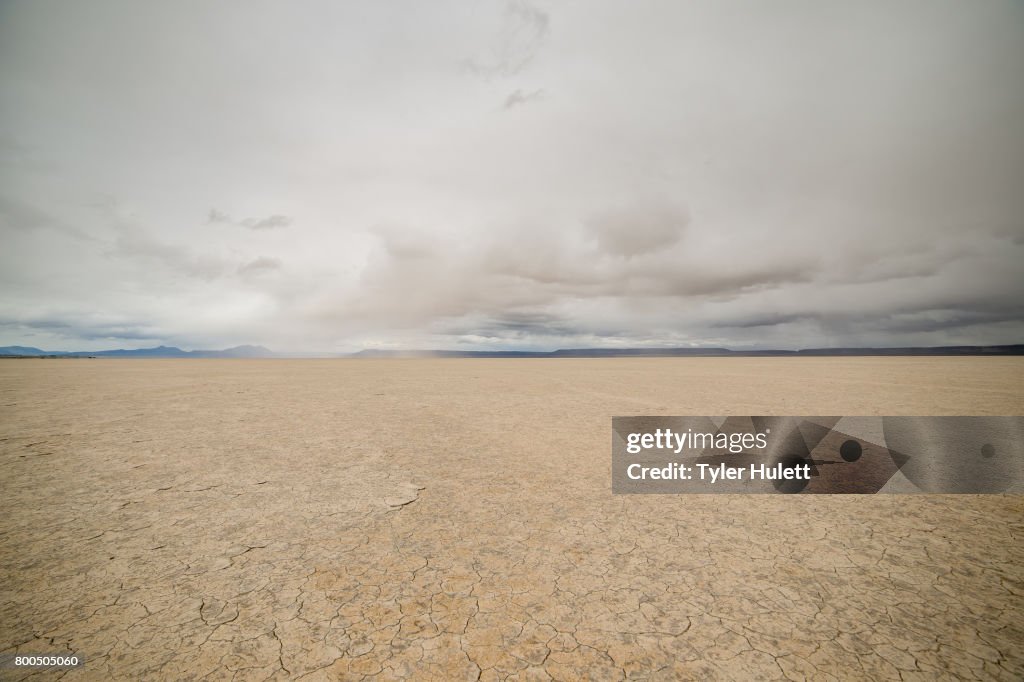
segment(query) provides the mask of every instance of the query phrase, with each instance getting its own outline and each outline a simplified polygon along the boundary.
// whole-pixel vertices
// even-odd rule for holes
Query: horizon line
[[[417,349],[367,348],[352,352],[330,351],[293,351],[277,352],[259,345],[241,345],[219,350],[196,349],[184,350],[176,346],[161,345],[147,348],[85,351],[55,351],[20,345],[0,346],[0,358],[59,357],[168,358],[198,359],[202,358],[279,359],[376,358],[443,358],[447,357],[516,358],[602,357],[777,356],[926,355],[1024,355],[1024,344],[1000,344],[962,345],[936,346],[841,346],[788,349],[784,348],[747,348],[735,349],[723,346],[603,347],[559,348],[552,350],[480,349],[469,350],[445,348],[437,349]]]

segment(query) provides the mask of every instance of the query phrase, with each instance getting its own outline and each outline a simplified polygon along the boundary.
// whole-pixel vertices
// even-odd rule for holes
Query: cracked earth
[[[35,673],[33,679],[441,679],[445,680],[708,679],[1024,679],[1024,496],[856,496],[612,495],[609,488],[612,415],[667,414],[1024,415],[1024,358],[683,358],[679,359],[409,360],[0,360],[0,652],[75,653],[86,658],[82,669]],[[30,672],[3,670],[3,679],[20,679]]]

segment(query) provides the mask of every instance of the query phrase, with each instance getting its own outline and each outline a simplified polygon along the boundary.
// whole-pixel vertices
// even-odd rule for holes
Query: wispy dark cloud
[[[106,319],[102,316],[78,310],[63,309],[56,312],[50,316],[8,317],[0,317],[0,328],[17,329],[30,333],[43,332],[59,337],[90,341],[94,340],[139,341],[161,341],[166,332],[160,329],[146,328],[132,322]],[[66,348],[47,348],[44,350],[69,350]]]
[[[541,89],[525,92],[521,89],[516,89],[507,96],[504,102],[503,107],[506,111],[532,102],[536,102],[542,100],[545,92]]]
[[[255,230],[265,230],[289,227],[292,223],[292,219],[286,215],[276,214],[260,218],[256,218],[250,217],[236,220],[226,213],[217,209],[210,209],[208,215],[207,222],[213,224],[228,224],[240,226]]]
[[[485,78],[514,76],[527,67],[547,40],[550,28],[550,15],[538,6],[525,0],[510,0],[505,6],[504,14],[500,27],[491,40],[489,46],[480,54],[465,60],[466,67],[474,74]]]
[[[282,263],[280,259],[262,256],[260,256],[238,267],[238,273],[244,275],[257,275],[278,270],[282,267]]]

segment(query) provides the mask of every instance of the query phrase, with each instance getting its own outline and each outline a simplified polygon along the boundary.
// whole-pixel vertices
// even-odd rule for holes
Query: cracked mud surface
[[[980,358],[575,359],[571,360],[10,360],[0,362],[0,652],[76,652],[87,659],[81,670],[37,673],[33,679],[364,679],[852,679],[1024,679],[1024,496],[613,496],[610,492],[610,416],[635,414],[1024,414],[1024,359]],[[29,673],[6,670],[3,679],[19,679]]]

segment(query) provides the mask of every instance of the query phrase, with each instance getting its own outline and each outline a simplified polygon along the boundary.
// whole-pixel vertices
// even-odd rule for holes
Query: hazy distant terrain
[[[30,359],[0,363],[0,651],[76,651],[88,664],[67,678],[174,679],[235,674],[240,679],[357,679],[376,674],[417,679],[771,679],[780,678],[1020,679],[1024,674],[1024,499],[1020,496],[614,496],[609,492],[612,415],[673,414],[1024,415],[1024,360],[1017,358],[811,358],[447,359],[50,361]]]
[[[75,357],[184,358],[282,358],[315,357],[405,358],[586,358],[631,357],[778,357],[801,356],[975,356],[1024,355],[1024,344],[1011,345],[872,348],[815,348],[795,350],[735,350],[724,348],[598,348],[563,349],[551,351],[524,351],[502,350],[487,351],[433,350],[389,350],[369,349],[350,354],[340,353],[277,353],[261,346],[246,345],[220,350],[200,350],[186,351],[176,347],[160,346],[151,348],[90,351],[48,351],[33,347],[17,346],[0,347],[0,357],[32,357],[36,356]]]
[[[139,349],[122,349],[91,351],[63,351],[43,350],[35,347],[17,346],[0,347],[0,356],[30,357],[34,356],[115,357],[157,358],[263,358],[274,357],[278,355],[261,346],[244,345],[222,350],[203,350],[185,351],[176,347],[163,346]]]

